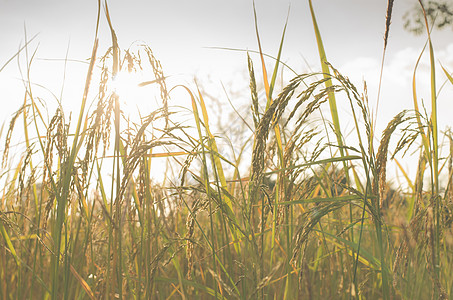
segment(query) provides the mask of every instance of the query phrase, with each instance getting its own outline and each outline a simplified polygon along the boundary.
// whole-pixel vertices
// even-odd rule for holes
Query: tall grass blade
[[[326,54],[323,44],[320,31],[317,23],[313,7],[312,1],[308,0],[314,29],[320,58],[323,76],[326,80],[325,82],[326,88],[330,88],[332,86],[332,82]],[[339,146],[341,156],[345,156],[343,148],[344,144],[341,134],[340,124],[337,107],[335,94],[331,91],[328,95],[330,110],[337,140]],[[345,164],[345,170],[347,170],[347,166]]]
[[[442,205],[439,193],[439,155],[437,109],[437,99],[434,50],[433,49],[431,38],[431,34],[425,9],[421,0],[418,1],[422,9],[425,23],[425,27],[427,31],[430,62],[430,73],[431,85],[430,89],[431,93],[431,105],[430,130],[432,141],[430,151],[432,154],[430,162],[432,177],[432,196],[434,203],[434,228],[435,233],[433,238],[434,240],[434,246],[432,260],[435,277],[435,281],[438,288],[438,294],[441,295],[442,291],[440,280],[441,258],[441,222],[442,224],[441,215]]]
[[[388,0],[387,5],[386,22],[385,27],[384,40],[384,44],[381,62],[378,90],[376,105],[376,109],[375,116],[373,121],[374,125],[373,128],[373,132],[375,131],[375,127],[377,122],[377,118],[379,109],[379,105],[381,90],[383,72],[384,66],[385,56],[387,48],[389,34],[393,9],[394,0]],[[370,141],[373,142],[373,140]]]
[[[446,76],[452,85],[453,85],[453,78],[449,72],[441,65],[442,68]]]
[[[269,84],[267,71],[265,63],[258,29],[258,25],[255,4],[253,1],[254,20],[255,28],[262,68],[265,89],[267,102],[266,103],[266,110],[268,110],[273,101],[272,99],[272,95],[276,80],[281,56],[288,18],[287,18],[282,35],[278,53],[276,60],[272,78],[270,84]],[[275,124],[274,128],[275,136],[277,143],[277,148],[280,168],[284,166],[283,155],[283,147],[282,138],[279,125]],[[271,241],[271,259],[270,263],[272,266],[273,262],[275,243],[276,228],[277,222],[277,211],[274,211],[273,218],[273,227]],[[274,196],[274,207],[277,209],[280,195],[279,194],[280,189],[279,185],[284,184],[279,181],[277,183],[276,192]],[[261,231],[264,231],[264,228],[261,228]],[[263,269],[259,272],[263,273]],[[261,248],[264,249],[264,244]],[[264,217],[262,214],[262,220]],[[261,242],[263,244],[263,238]],[[264,212],[262,207],[262,212]],[[262,224],[264,225],[264,221]]]
[[[52,287],[52,300],[56,300],[58,297],[58,290],[59,272],[61,241],[62,242],[61,236],[63,225],[65,218],[66,205],[69,197],[69,188],[72,174],[72,170],[77,154],[78,139],[80,134],[80,129],[82,124],[83,116],[85,112],[85,107],[88,95],[89,88],[91,83],[91,79],[95,61],[98,44],[97,38],[94,43],[90,63],[88,70],[82,102],[75,134],[71,151],[69,158],[63,167],[64,169],[62,173],[63,181],[62,193],[60,197],[57,197],[57,209],[56,222],[54,228],[55,254],[52,260],[53,260]]]
[[[22,50],[26,49],[29,44],[39,35],[37,34],[30,39],[31,40],[26,41],[26,43],[11,57],[6,61],[0,69],[0,72],[15,58],[19,55]]]
[[[20,260],[14,247],[8,234],[5,229],[4,225],[3,220],[0,219],[0,231],[5,242],[7,246],[17,265],[19,268],[21,265]]]

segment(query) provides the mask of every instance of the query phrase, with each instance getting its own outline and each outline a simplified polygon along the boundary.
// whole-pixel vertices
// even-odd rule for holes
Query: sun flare
[[[154,74],[147,74],[144,72],[129,72],[123,69],[111,80],[111,92],[116,94],[119,98],[120,108],[125,119],[140,123],[141,118],[145,117],[161,107],[162,103],[160,88],[154,79]],[[164,182],[166,163],[166,157],[155,157],[151,165],[150,172],[150,177],[157,182]],[[154,135],[154,129],[159,128],[163,128],[165,124],[163,118],[155,121],[146,128],[148,133]],[[157,147],[156,152],[166,151]]]
[[[160,98],[160,90],[158,85],[144,85],[141,83],[149,81],[153,74],[148,74],[138,71],[136,72],[120,71],[113,79],[111,83],[112,91],[119,96],[121,107],[121,109],[125,115],[130,117],[143,116],[151,112],[159,107],[162,101]]]

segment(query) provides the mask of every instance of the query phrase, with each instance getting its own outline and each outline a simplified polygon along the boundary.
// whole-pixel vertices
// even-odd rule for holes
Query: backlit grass
[[[200,87],[183,85],[168,86],[163,68],[148,45],[121,51],[107,8],[106,14],[112,37],[112,47],[101,53],[95,36],[85,87],[78,114],[69,116],[60,105],[52,116],[44,113],[43,100],[34,96],[32,86],[25,84],[25,100],[3,130],[2,195],[0,215],[0,299],[235,299],[450,299],[453,287],[452,259],[453,183],[453,136],[450,130],[438,129],[436,64],[427,19],[427,51],[430,57],[431,77],[423,79],[431,82],[431,112],[421,109],[415,78],[419,61],[414,62],[413,106],[395,115],[382,133],[376,132],[366,90],[360,92],[349,79],[329,63],[315,15],[315,6],[308,0],[319,51],[321,72],[296,74],[281,90],[276,85],[280,68],[288,68],[280,60],[284,44],[286,24],[271,71],[267,70],[256,25],[259,51],[246,53],[249,74],[250,98],[248,115],[240,118],[246,138],[238,145],[234,136],[218,136]],[[139,68],[151,68],[155,78],[139,84],[157,86],[160,92],[160,107],[132,121],[122,113],[120,97],[110,85],[117,74]],[[345,99],[355,130],[346,138],[341,126],[343,122],[337,112],[337,99]],[[406,153],[418,154],[417,175],[412,179],[397,160]],[[387,175],[388,164],[395,164],[406,177],[407,189],[394,187]],[[170,167],[162,168],[162,183],[152,180],[151,166],[161,159],[167,159]],[[184,93],[187,107],[173,106],[171,97],[176,91]],[[388,1],[384,54],[389,30],[393,1]],[[449,85],[453,78],[441,65]],[[93,104],[88,101],[93,89],[97,95]]]

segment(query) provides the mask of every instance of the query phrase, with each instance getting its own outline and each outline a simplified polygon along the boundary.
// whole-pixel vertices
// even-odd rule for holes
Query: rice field
[[[415,79],[420,58],[414,65],[412,106],[394,116],[382,132],[376,132],[375,117],[370,109],[366,87],[362,91],[330,63],[316,19],[315,8],[308,0],[319,52],[319,72],[297,73],[281,88],[277,85],[280,70],[290,68],[280,60],[284,42],[285,28],[271,69],[267,69],[257,26],[257,51],[245,51],[248,61],[247,115],[238,114],[241,138],[218,134],[201,86],[183,84],[169,85],[162,66],[148,44],[134,49],[121,49],[107,8],[103,11],[99,1],[98,24],[100,14],[105,13],[113,42],[109,49],[98,49],[98,37],[94,40],[79,113],[69,115],[60,105],[54,114],[46,114],[45,99],[35,98],[31,85],[25,85],[25,96],[16,112],[1,130],[2,153],[0,219],[0,299],[449,299],[453,299],[453,135],[449,128],[438,128],[437,97],[440,81],[453,86],[451,73],[435,60],[428,18],[424,18],[427,44],[419,53],[430,56],[430,72],[431,96],[428,111],[421,103]],[[159,106],[151,113],[132,120],[123,113],[119,93],[112,86],[118,74],[148,67],[155,78],[139,84],[159,89]],[[347,134],[342,130],[337,104],[340,98],[347,104],[354,130]],[[394,185],[387,174],[390,164],[405,175],[405,187]],[[383,49],[384,61],[394,2],[389,0],[387,14],[382,20],[386,27]],[[416,175],[412,177],[403,167],[399,159],[410,154],[415,155]],[[167,162],[160,173],[165,180],[155,181],[151,169],[158,160]],[[172,106],[171,97],[176,92],[185,94],[187,107]],[[442,68],[444,78],[436,78],[436,68]],[[93,90],[97,95],[93,103],[88,96]]]

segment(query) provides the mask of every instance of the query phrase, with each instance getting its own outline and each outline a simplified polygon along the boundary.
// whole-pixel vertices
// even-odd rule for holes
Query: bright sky
[[[162,64],[165,75],[170,76],[180,83],[190,83],[195,75],[202,77],[209,74],[211,80],[221,89],[220,81],[227,83],[234,77],[246,71],[246,55],[242,52],[209,49],[209,47],[223,47],[256,50],[257,46],[254,24],[252,0],[168,0],[164,1],[131,0],[109,2],[109,9],[121,48],[128,48],[134,41],[141,41],[149,45]],[[82,97],[87,65],[68,61],[65,77],[65,64],[62,60],[52,61],[44,59],[62,59],[67,55],[70,59],[85,60],[90,57],[95,31],[97,8],[97,0],[62,1],[58,0],[0,0],[0,68],[25,42],[24,27],[28,38],[38,35],[28,48],[29,56],[36,50],[31,73],[33,83],[44,86],[63,101],[63,105],[76,110]],[[329,61],[361,89],[363,79],[367,81],[371,105],[374,109],[381,61],[385,25],[386,1],[366,0],[315,0],[313,4]],[[271,0],[255,0],[263,52],[276,56],[286,17],[290,6],[289,18],[282,59],[300,73],[308,71],[308,66],[314,70],[320,70],[317,48],[307,1]],[[416,60],[424,44],[426,36],[416,37],[403,30],[402,15],[417,1],[413,0],[401,0],[395,2],[382,89],[378,128],[382,129],[391,118],[404,108],[412,108],[411,79]],[[0,120],[8,122],[12,112],[18,109],[23,100],[23,85],[16,58],[0,74]],[[452,31],[448,29],[432,36],[437,58],[448,70],[453,71],[453,46]],[[451,124],[452,88],[446,87],[439,97],[440,129]],[[425,64],[420,69],[418,79],[421,97],[429,104],[429,70]],[[110,35],[104,14],[101,19],[99,54],[103,54],[111,44]],[[36,86],[35,91],[47,99],[51,99],[50,92]],[[25,72],[25,51],[20,56],[20,66]],[[438,71],[439,86],[446,77]],[[430,60],[425,54],[424,61]]]

